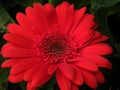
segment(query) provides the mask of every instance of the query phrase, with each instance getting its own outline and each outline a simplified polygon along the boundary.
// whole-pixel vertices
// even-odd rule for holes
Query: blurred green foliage
[[[76,9],[80,8],[84,6],[87,6],[88,8],[88,12],[89,12],[94,14],[96,18],[95,19],[99,26],[98,30],[109,37],[108,43],[112,45],[114,50],[113,54],[109,57],[108,57],[111,61],[113,64],[113,68],[110,73],[105,74],[106,77],[108,82],[107,82],[96,89],[99,90],[120,90],[120,88],[116,86],[117,84],[116,85],[112,84],[112,80],[114,79],[116,80],[117,75],[116,75],[112,73],[117,73],[118,75],[118,67],[120,70],[120,64],[119,66],[120,61],[117,60],[120,60],[120,37],[115,35],[119,35],[120,33],[118,34],[116,34],[120,31],[114,29],[116,29],[116,26],[114,27],[110,20],[112,15],[117,15],[118,19],[119,22],[117,23],[119,27],[120,25],[120,0],[67,0],[69,2],[72,4],[74,4]],[[0,0],[0,49],[5,42],[4,38],[3,40],[2,38],[3,34],[7,32],[6,27],[6,25],[12,22],[14,23],[16,20],[15,21],[15,16],[18,11],[24,12],[24,8],[28,6],[32,6],[33,2],[38,2],[42,4],[49,3],[53,4],[55,6],[66,0],[63,0]],[[7,81],[9,70],[7,69],[1,69],[0,67],[0,90],[11,90],[7,88],[11,86],[13,85]],[[38,89],[41,90],[58,90],[57,84],[56,84],[54,76],[48,83]],[[17,85],[22,88],[18,89],[17,90],[26,90],[25,89],[25,87],[26,83],[24,82],[22,82]],[[86,86],[83,86],[79,88],[82,90],[91,90],[90,88]],[[0,64],[5,60],[1,55],[0,57]],[[15,90],[17,89],[14,89],[12,87],[12,90]],[[113,75],[114,76],[109,76],[109,75]],[[117,79],[119,80],[118,77]],[[120,28],[118,29],[120,30]],[[117,40],[116,38],[117,36]],[[115,81],[114,83],[116,83]]]

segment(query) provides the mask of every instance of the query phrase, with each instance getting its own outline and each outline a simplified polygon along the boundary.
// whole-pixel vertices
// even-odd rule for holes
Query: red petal
[[[35,14],[35,13],[32,7],[28,7],[25,9],[26,14],[28,18],[31,21],[31,23],[34,27],[31,27],[31,28],[34,28],[32,29],[35,34],[41,34],[42,33],[42,29],[41,26],[40,26]],[[43,26],[42,26],[43,27]],[[34,29],[35,29],[35,30]]]
[[[91,29],[93,30],[97,30],[95,29],[99,26],[98,25],[95,21]]]
[[[8,31],[11,33],[19,34],[30,39],[34,39],[35,37],[35,35],[29,31],[22,29],[19,25],[15,24],[9,24],[7,27]]]
[[[95,39],[98,38],[102,36],[100,32],[97,31],[96,30],[93,38]]]
[[[92,88],[95,88],[93,89],[97,88],[97,81],[95,77],[91,72],[87,71],[81,69],[81,70],[84,80],[85,83]]]
[[[30,68],[34,65],[40,62],[37,62],[35,58],[29,58],[31,59],[26,59],[25,61],[25,59],[18,63],[13,66],[10,71],[10,74],[15,74],[25,71],[25,70]]]
[[[94,15],[89,14],[85,14],[81,21],[80,23],[79,21],[78,27],[75,27],[77,28],[73,31],[74,32],[70,34],[74,36],[77,38],[81,35],[83,34],[81,33],[89,32],[87,31],[91,30],[92,25],[94,24],[93,19],[94,19]]]
[[[81,21],[76,29],[84,30],[85,29],[91,29],[91,28],[94,24],[94,17],[95,19],[94,15],[90,14],[85,14]]]
[[[9,81],[13,83],[17,83],[22,81],[23,80],[24,72],[21,73],[13,75],[10,75],[8,78]]]
[[[57,24],[58,26],[57,16],[54,6],[50,4],[45,4],[44,7],[46,12],[47,22],[48,20],[50,30],[56,30]]]
[[[28,31],[34,34],[36,34],[36,30],[38,30],[38,28],[33,24],[32,23],[31,19],[30,21],[29,18],[27,16],[22,13],[17,13],[16,18],[18,22],[23,29]]]
[[[85,47],[86,45],[89,45],[91,43],[94,33],[92,30],[88,30],[88,31],[81,33],[81,35],[78,36],[76,35],[76,38],[75,39],[78,43],[79,44],[79,48]],[[78,33],[77,34],[78,34]]]
[[[30,80],[27,84],[27,90],[37,90],[37,88],[36,87],[32,87],[31,85],[31,81]]]
[[[103,43],[97,43],[86,47],[82,49],[81,49],[80,53],[84,55],[85,54],[89,54],[102,55],[107,55],[112,53],[112,49],[111,46],[108,45]]]
[[[44,8],[41,4],[35,3],[34,2],[33,9],[34,9],[34,13],[35,17],[31,17],[31,19],[32,21],[37,20],[35,21],[39,26],[40,33],[41,31],[43,33],[48,31],[49,29],[48,22],[46,17],[46,13]],[[28,13],[28,15],[29,15],[29,14]]]
[[[37,54],[35,50],[34,49],[30,49],[22,48],[15,46],[9,43],[8,43],[3,46],[1,54],[5,57],[32,57],[37,56]]]
[[[90,43],[93,44],[107,40],[109,38],[107,36],[101,35],[101,33],[97,31],[95,31],[95,33],[93,37],[93,41]]]
[[[65,33],[64,34],[68,33],[68,32],[71,27],[73,21],[74,11],[74,6],[72,5],[70,6],[68,2],[63,2],[62,4],[56,7],[56,9],[58,20],[59,26],[61,33]]]
[[[79,87],[77,85],[73,84],[71,84],[71,90],[79,90]]]
[[[78,25],[84,15],[85,12],[87,8],[85,7],[84,7],[79,10],[75,12],[77,13],[75,13],[73,22],[72,26],[71,31],[75,31],[74,30]]]
[[[1,67],[4,68],[13,66],[18,63],[22,61],[23,60],[15,59],[10,59],[6,60],[6,61],[2,63]]]
[[[71,81],[63,75],[61,71],[58,69],[57,68],[56,75],[56,79],[59,86],[60,90],[71,90]]]
[[[100,67],[111,69],[112,68],[112,64],[105,58],[101,56],[95,55],[85,55],[82,57],[84,57],[91,61],[95,63]]]
[[[46,83],[52,76],[48,75],[48,73],[44,72],[46,73],[42,73],[42,76],[40,73],[39,76],[36,77],[36,80],[35,78],[34,80],[35,76],[32,81],[32,82],[31,86],[34,87],[38,87]],[[38,79],[37,77],[38,77],[39,77]]]
[[[41,66],[40,61],[38,65],[37,63],[34,67],[32,67],[28,70],[25,72],[24,79],[26,81],[31,81],[32,77],[33,79],[34,73],[32,72],[38,72],[38,68]]]
[[[108,37],[103,35],[100,37],[95,39],[90,43],[93,44],[104,41],[108,39]]]
[[[4,39],[5,39],[13,44],[17,45],[21,47],[29,48],[33,48],[33,41],[19,34],[15,34],[11,33],[10,34],[6,34],[4,35]]]
[[[74,70],[73,69],[69,64],[65,63],[59,63],[58,66],[62,72],[68,79],[72,80],[74,76]]]
[[[49,75],[53,74],[56,70],[57,69],[57,65],[53,64],[51,64],[48,68],[48,73]]]
[[[75,75],[72,81],[74,84],[78,85],[82,85],[83,83],[83,77],[81,72],[79,68],[74,65],[71,64],[74,69],[75,73]]]
[[[31,86],[36,87],[40,86],[48,81],[51,77],[51,75],[49,75],[47,69],[48,71],[48,65],[46,63],[45,65],[41,65],[38,70],[34,75],[32,79]]]
[[[79,58],[79,60],[80,61],[71,63],[81,68],[95,72],[98,71],[98,68],[96,64],[92,62],[91,62],[88,60],[84,58]]]
[[[105,79],[103,75],[100,71],[99,71],[95,73],[95,76],[98,82],[100,83],[104,83],[105,81]]]

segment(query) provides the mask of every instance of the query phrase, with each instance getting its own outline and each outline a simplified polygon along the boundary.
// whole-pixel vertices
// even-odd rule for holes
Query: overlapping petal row
[[[67,1],[62,3],[55,8],[53,5],[49,4],[42,5],[37,3],[34,3],[33,7],[27,7],[24,14],[20,12],[16,14],[16,18],[19,24],[9,24],[7,28],[8,32],[2,37],[8,41],[3,47],[1,52],[4,57],[9,58],[2,64],[2,68],[11,67],[10,74],[8,78],[9,82],[16,83],[22,81],[27,81],[27,90],[36,90],[40,86],[47,82],[55,74],[56,79],[59,86],[60,90],[79,90],[78,86],[80,86],[84,83],[92,88],[96,88],[98,82],[102,84],[105,80],[99,68],[104,68],[111,69],[112,65],[107,59],[102,56],[112,54],[112,48],[108,44],[102,43],[109,38],[103,35],[96,30],[98,26],[94,21],[94,15],[86,13],[86,6],[78,10],[74,10],[74,5],[70,5]]]

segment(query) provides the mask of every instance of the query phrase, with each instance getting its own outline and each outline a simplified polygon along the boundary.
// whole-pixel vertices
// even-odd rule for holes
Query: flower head
[[[78,90],[78,86],[80,86],[84,83],[91,87],[92,88],[96,88],[97,86],[97,82],[102,83],[104,82],[104,77],[99,69],[99,67],[106,68],[110,69],[112,66],[110,62],[105,58],[102,56],[110,54],[112,50],[110,46],[102,42],[108,39],[109,38],[105,36],[100,33],[101,32],[96,31],[97,25],[94,21],[94,15],[86,13],[85,14],[86,8],[87,7],[84,7],[78,10],[74,10],[74,5],[71,5],[67,2],[63,2],[63,3],[59,5],[55,8],[50,4],[45,4],[44,6],[40,5],[42,4],[34,3],[33,8],[28,6],[25,10],[26,14],[21,13],[17,13],[16,18],[18,22],[18,24],[9,24],[7,28],[9,32],[4,35],[4,39],[8,41],[8,43],[4,45],[1,52],[4,57],[9,58],[2,65],[3,68],[7,67],[11,67],[9,78],[8,78],[10,82],[16,83],[21,81],[23,80],[28,82],[27,86],[27,90],[36,90],[37,88],[45,83],[55,74],[57,82],[60,88],[60,90]]]

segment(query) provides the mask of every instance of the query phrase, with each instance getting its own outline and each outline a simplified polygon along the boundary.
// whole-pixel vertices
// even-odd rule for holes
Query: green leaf
[[[48,0],[48,4],[49,3],[55,6],[56,6],[64,1],[62,0]]]
[[[9,72],[9,68],[5,69],[0,68],[0,90],[7,90],[4,88],[7,88],[7,84]],[[4,60],[5,60],[0,54],[0,67],[2,63]],[[1,89],[2,88],[4,89]]]
[[[2,84],[7,82],[8,77],[9,73],[9,69],[7,68],[8,69],[4,69],[0,68],[0,85],[2,85]],[[0,54],[0,66],[4,60],[4,59]]]
[[[6,90],[7,88],[1,85],[0,86],[0,90]]]
[[[7,81],[6,83],[0,84],[0,90],[7,90],[8,86],[8,85]]]
[[[20,82],[19,84],[22,90],[26,90],[26,82],[22,81],[24,82]]]
[[[53,4],[55,3],[54,0],[48,0],[48,3]]]
[[[119,53],[120,53],[120,43],[118,44],[115,45],[115,46]],[[120,55],[118,55],[119,56],[120,58]]]
[[[96,19],[95,17],[95,19],[98,24],[99,25],[98,30],[109,37],[109,40],[111,44],[115,44],[116,42],[113,37],[108,27],[107,20],[108,12],[108,8],[101,8],[97,10],[95,14]]]
[[[98,87],[94,90],[104,90],[106,84],[104,83],[100,84],[98,84]]]
[[[80,8],[84,6],[88,6],[92,3],[91,2],[90,0],[80,0],[79,3],[78,8]],[[81,1],[81,2],[80,3],[80,1]]]
[[[112,14],[119,13],[120,11],[120,6],[110,6],[112,7],[108,7],[108,11],[107,15],[109,16],[110,15],[114,15]]]
[[[4,33],[7,32],[6,29],[6,25],[11,22],[15,22],[14,21],[9,15],[5,9],[3,7],[0,1],[0,33]]]
[[[3,88],[0,84],[0,90],[3,90]]]
[[[55,90],[53,88],[56,83],[56,81],[55,77],[52,77],[47,83],[45,86],[46,88],[46,90]]]
[[[45,0],[15,0],[15,2],[23,6],[32,6],[34,2],[38,2],[42,4],[43,4],[43,1]]]
[[[9,69],[0,69],[0,85],[7,82],[8,77],[9,73]]]
[[[102,7],[109,7],[114,5],[119,2],[120,2],[120,0],[91,0],[91,6],[92,12],[96,12],[96,10]]]
[[[54,89],[56,82],[55,77],[52,77],[47,83],[41,86],[38,90],[54,90]]]

